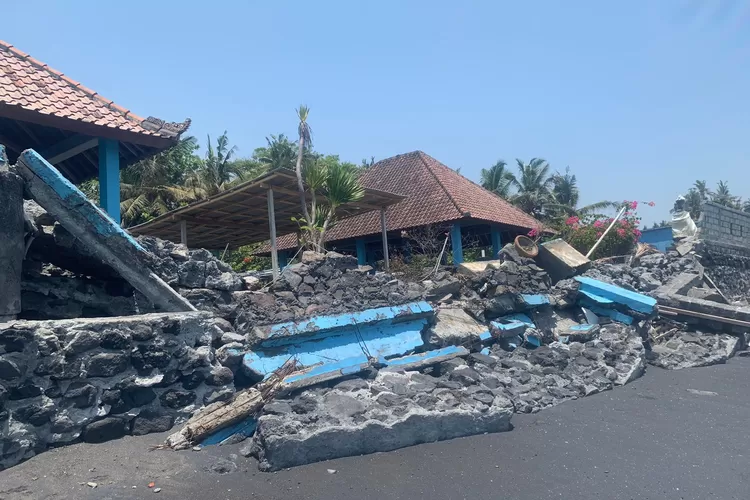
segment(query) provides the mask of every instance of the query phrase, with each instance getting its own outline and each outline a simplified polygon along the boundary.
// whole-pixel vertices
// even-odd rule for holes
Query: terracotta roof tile
[[[92,90],[7,43],[0,40],[0,104],[15,106],[44,114],[57,116],[135,132],[139,134],[169,138],[177,138],[191,124],[189,119],[182,123],[170,123],[151,117],[143,119]]]
[[[404,200],[388,208],[386,212],[388,231],[414,228],[419,226],[449,222],[469,217],[492,223],[515,227],[523,230],[542,227],[540,222],[495,194],[488,191],[420,150],[382,160],[366,170],[361,179],[363,186],[406,196]],[[370,212],[343,220],[327,233],[327,241],[331,242],[380,233],[380,217],[378,212]],[[296,235],[285,235],[277,240],[278,249],[296,248]],[[261,247],[260,252],[267,250]]]

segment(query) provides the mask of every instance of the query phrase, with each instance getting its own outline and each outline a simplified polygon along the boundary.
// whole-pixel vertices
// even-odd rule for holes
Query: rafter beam
[[[81,135],[74,135],[59,142],[40,153],[50,164],[55,165],[64,161],[92,148],[97,147],[99,139]]]

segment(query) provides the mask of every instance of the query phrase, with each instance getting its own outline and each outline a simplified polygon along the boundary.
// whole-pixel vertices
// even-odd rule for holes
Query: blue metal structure
[[[673,243],[674,241],[671,227],[663,227],[659,228],[643,230],[639,241],[653,246],[662,252],[666,252]]]

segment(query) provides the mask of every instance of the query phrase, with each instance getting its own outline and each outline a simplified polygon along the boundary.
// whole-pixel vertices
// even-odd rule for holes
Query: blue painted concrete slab
[[[409,365],[419,362],[420,363],[424,363],[441,357],[455,355],[455,356],[468,354],[468,350],[462,347],[456,346],[448,346],[448,347],[393,359],[385,361],[385,364],[390,367]]]
[[[295,322],[290,322],[273,325],[263,328],[260,335],[266,339],[261,342],[262,347],[273,347],[298,342],[300,336],[307,336],[309,341],[315,338],[323,338],[338,334],[342,331],[351,330],[355,324],[360,328],[376,323],[393,324],[404,321],[412,321],[421,317],[427,317],[433,315],[434,311],[430,304],[424,301],[420,301],[399,306],[375,308],[357,312],[326,316],[320,316]]]
[[[613,301],[607,298],[601,296],[595,293],[585,290],[580,290],[579,288],[579,293],[583,295],[592,301],[604,307],[611,307],[614,303]]]
[[[633,317],[613,309],[604,308],[586,299],[581,299],[580,303],[595,314],[608,317],[616,321],[629,325],[633,323],[634,319]]]
[[[139,251],[145,251],[130,234],[124,230],[102,210],[97,207],[74,185],[35,151],[27,150],[22,153],[21,158],[24,164],[38,177],[54,191],[67,206],[81,214],[95,229],[100,236],[105,237],[116,236],[126,240]]]
[[[368,358],[363,355],[344,359],[338,362],[318,365],[305,372],[287,376],[284,380],[284,384],[292,384],[307,379],[311,379],[318,376],[338,371],[342,376],[345,375],[357,373],[363,369],[361,365],[368,363]]]
[[[523,313],[516,313],[499,318],[499,320],[511,322],[520,322],[525,324],[529,327],[534,328],[537,326],[533,322],[529,316]]]
[[[656,305],[656,301],[654,298],[628,290],[597,280],[587,277],[579,276],[575,278],[581,285],[580,289],[586,292],[592,293],[615,302],[626,306],[635,311],[648,314],[652,313],[655,309]]]
[[[537,307],[550,304],[550,300],[548,296],[540,294],[521,294],[521,298],[526,306],[526,307],[531,308]]]
[[[372,325],[340,330],[337,335],[311,339],[307,337],[298,337],[293,342],[287,342],[282,346],[273,347],[246,353],[243,358],[243,363],[250,371],[266,376],[282,366],[290,357],[295,358],[301,366],[311,366],[321,363],[332,365],[347,359],[364,355],[361,340],[373,357],[389,357],[401,355],[423,345],[421,331],[427,324],[427,318],[419,318],[411,321],[393,323],[385,322]]]

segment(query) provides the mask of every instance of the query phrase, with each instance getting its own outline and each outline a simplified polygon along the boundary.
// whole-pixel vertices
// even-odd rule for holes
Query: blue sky
[[[544,157],[558,171],[569,165],[578,178],[584,203],[602,199],[655,201],[657,206],[640,210],[646,222],[667,218],[673,199],[699,177],[711,184],[727,179],[734,193],[750,198],[746,167],[750,158],[750,0],[663,0],[650,2],[554,1],[520,2],[391,1],[365,2],[134,1],[114,2],[78,0],[71,2],[28,0],[4,5],[1,38],[138,114],[176,121],[193,118],[191,132],[202,140],[227,130],[242,155],[249,155],[270,134],[296,132],[294,107],[305,102],[310,108],[316,149],[355,162],[370,156],[380,159],[419,148],[472,179],[498,159]]]

